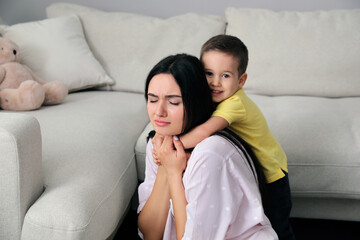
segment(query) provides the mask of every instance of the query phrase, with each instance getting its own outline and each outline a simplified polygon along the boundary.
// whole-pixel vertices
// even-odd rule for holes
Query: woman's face
[[[179,87],[174,78],[171,74],[159,74],[154,76],[151,80],[149,84],[148,91],[148,96],[147,109],[150,120],[154,128],[157,133],[163,136],[170,135],[177,135],[181,133],[183,128],[184,114],[184,109],[181,92]]]

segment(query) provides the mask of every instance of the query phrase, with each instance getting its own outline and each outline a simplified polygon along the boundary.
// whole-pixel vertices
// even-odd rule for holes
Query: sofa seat
[[[272,97],[250,94],[250,98],[260,107],[268,122],[269,126],[287,154],[290,181],[294,205],[292,213],[293,217],[352,220],[360,221],[360,207],[359,203],[360,197],[360,149],[360,112],[355,110],[354,106],[360,106],[360,98],[356,97],[342,98],[330,98],[302,96],[282,96]]]
[[[306,197],[307,196],[318,197],[349,198],[360,199],[360,187],[358,183],[360,180],[360,165],[358,159],[360,159],[360,150],[358,147],[360,143],[360,132],[358,132],[360,121],[360,111],[354,111],[353,105],[360,105],[360,98],[330,98],[293,96],[289,97],[269,97],[257,95],[249,95],[257,104],[263,112],[275,136],[281,144],[287,154],[290,176],[292,180],[292,191],[294,196]]]
[[[249,94],[250,98],[259,106],[268,122],[269,127],[287,154],[290,182],[294,204],[292,216],[295,217],[353,220],[360,221],[360,207],[359,203],[360,197],[360,160],[360,131],[360,111],[354,111],[354,106],[360,106],[360,98],[332,98],[293,96],[282,96],[272,97],[261,95]],[[145,137],[152,128],[149,123],[138,140],[135,148],[140,179],[144,180],[145,156]],[[323,201],[323,209],[319,207]]]
[[[115,229],[127,209],[138,184],[135,159],[133,150],[137,138],[148,120],[146,113],[145,101],[143,95],[123,92],[89,91],[70,94],[64,103],[57,106],[44,107],[36,111],[25,112],[35,117],[39,121],[41,128],[43,151],[43,166],[45,189],[40,198],[31,206],[25,217],[22,234],[22,239],[97,239],[106,239]]]

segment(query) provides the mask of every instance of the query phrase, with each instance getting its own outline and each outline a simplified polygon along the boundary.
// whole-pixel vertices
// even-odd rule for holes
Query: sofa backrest
[[[215,0],[150,0],[103,0],[99,1],[93,0],[73,0],[61,2],[70,2],[76,4],[89,6],[106,11],[121,11],[162,18],[167,18],[191,12],[203,14],[210,14],[224,16],[224,9],[230,6],[240,8],[264,8],[278,11],[281,10],[306,11],[340,9],[349,9],[360,8],[360,1],[356,0],[303,0],[299,1],[279,0]],[[42,0],[22,1],[20,5],[18,1],[5,0],[1,0],[0,15],[6,22],[11,25],[22,22],[26,22],[40,20],[46,18],[45,10],[48,5],[59,0]]]
[[[227,8],[226,13],[227,26],[226,34],[237,36],[247,45],[249,52],[248,79],[245,85],[245,89],[252,93],[268,95],[307,95],[327,97],[343,97],[360,96],[360,9],[304,12],[284,11],[277,12],[263,9],[245,9]]]
[[[112,90],[144,93],[144,82],[149,71],[159,60],[171,54],[180,53],[187,53],[198,56],[202,44],[212,36],[224,33],[237,36],[245,42],[249,49],[248,79],[245,85],[245,90],[250,93],[269,95],[300,95],[330,97],[351,97],[360,95],[360,44],[360,9],[303,12],[293,11],[276,11],[261,9],[243,9],[230,7],[225,10],[225,17],[192,13],[166,18],[159,18],[123,12],[108,12],[85,6],[67,3],[53,3],[47,9],[47,16],[51,19],[45,19],[39,22],[17,24],[0,31],[23,47],[26,53],[24,63],[28,65],[39,75],[50,81],[62,74],[62,79],[66,80],[71,91],[93,87],[112,85]],[[47,71],[49,65],[59,67],[72,66],[71,71],[67,69],[55,73]],[[46,48],[46,43],[63,44],[63,50],[53,51],[53,46]],[[47,37],[56,38],[55,41],[47,40]],[[65,24],[71,20],[75,24]],[[51,29],[55,26],[63,26],[56,29]],[[43,49],[43,55],[37,53]],[[74,56],[65,58],[61,56]]]
[[[47,13],[48,17],[57,17],[66,15],[77,14],[80,18],[82,22],[86,38],[92,51],[107,72],[116,82],[112,87],[113,90],[118,90],[136,92],[143,92],[146,77],[151,68],[163,58],[171,54],[182,53],[186,53],[199,56],[201,45],[209,38],[214,35],[220,34],[225,32],[225,21],[222,17],[210,15],[204,15],[192,13],[176,16],[167,19],[163,19],[141,15],[122,12],[106,12],[92,8],[73,4],[63,3],[57,3],[50,5],[47,9]]]

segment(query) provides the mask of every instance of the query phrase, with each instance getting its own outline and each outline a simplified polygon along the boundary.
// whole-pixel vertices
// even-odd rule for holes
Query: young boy
[[[233,36],[225,35],[219,35],[209,39],[202,47],[200,58],[204,65],[205,70],[208,83],[211,89],[213,102],[218,105],[211,118],[203,124],[195,128],[187,134],[180,136],[180,140],[186,149],[195,147],[198,143],[212,134],[227,127],[248,143],[257,157],[263,168],[267,183],[270,196],[271,220],[274,229],[277,233],[280,239],[295,239],[293,235],[289,221],[289,216],[291,208],[291,200],[289,184],[287,173],[287,159],[283,150],[271,132],[263,115],[254,102],[250,100],[242,89],[247,79],[247,75],[246,70],[248,62],[248,52],[247,48],[241,40]],[[154,149],[154,159],[156,159],[156,152]]]

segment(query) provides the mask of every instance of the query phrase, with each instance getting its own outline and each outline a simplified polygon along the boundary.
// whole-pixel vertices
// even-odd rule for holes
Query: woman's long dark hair
[[[165,58],[153,67],[146,80],[145,89],[145,99],[148,100],[148,87],[150,82],[155,75],[163,73],[167,73],[172,75],[179,86],[181,91],[184,108],[184,124],[182,134],[189,132],[193,128],[203,123],[210,118],[214,110],[210,89],[207,82],[203,66],[199,59],[193,56],[185,54],[177,54]],[[266,183],[263,171],[255,155],[247,143],[237,135],[228,129],[226,129],[213,134],[215,135],[219,135],[227,140],[243,153],[253,171],[254,177],[257,178],[262,199],[263,207],[266,215],[268,216],[268,203],[265,185]],[[155,134],[155,131],[151,131],[146,139],[152,138]]]
[[[181,91],[184,108],[184,125],[182,130],[182,134],[189,132],[194,127],[203,123],[210,118],[214,110],[210,89],[207,82],[203,65],[198,58],[187,54],[178,54],[169,56],[163,59],[157,64],[153,68],[150,72],[146,80],[145,89],[145,99],[148,100],[148,88],[150,82],[155,75],[163,73],[171,74],[179,86]]]

